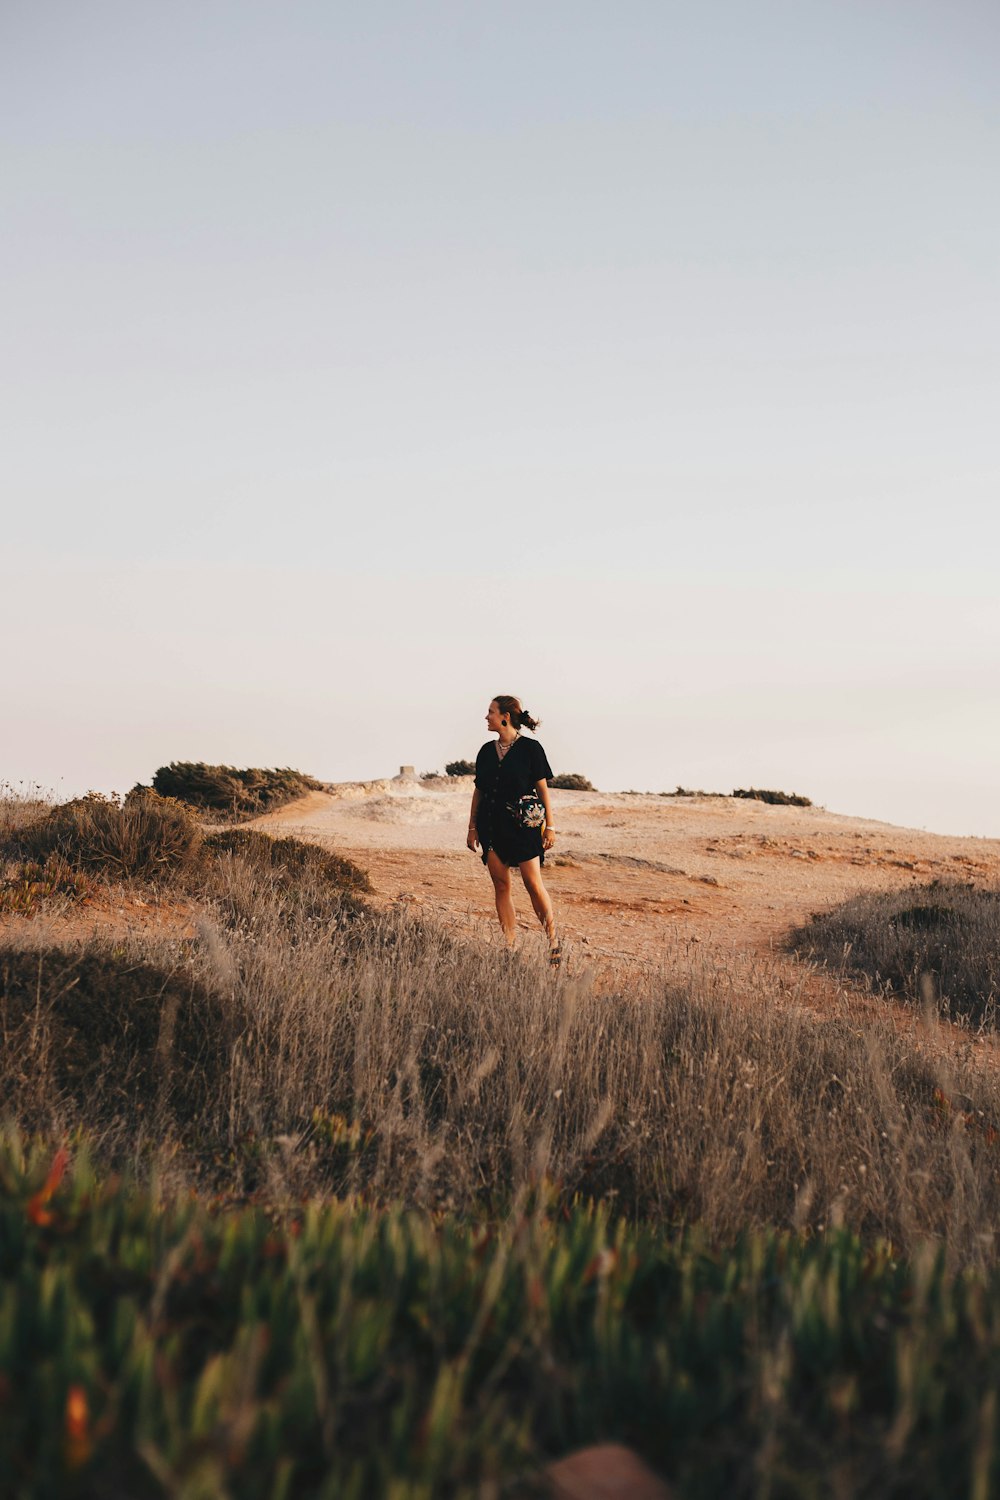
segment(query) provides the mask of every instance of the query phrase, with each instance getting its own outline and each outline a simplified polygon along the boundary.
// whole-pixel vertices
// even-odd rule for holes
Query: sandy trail
[[[688,940],[711,941],[742,950],[769,950],[797,923],[863,889],[920,886],[933,880],[1000,879],[1000,840],[946,837],[808,808],[783,807],[726,798],[668,798],[636,793],[604,794],[553,791],[553,808],[559,831],[556,848],[546,859],[545,876],[566,939],[613,958],[654,960],[665,945]],[[407,901],[449,921],[495,924],[491,882],[478,856],[464,847],[472,787],[469,778],[445,778],[438,782],[385,781],[332,787],[257,820],[256,827],[312,839],[345,854],[367,868],[382,901]],[[538,929],[527,896],[514,877],[520,924],[527,933]]]
[[[740,968],[763,960],[784,999],[827,1016],[849,1014],[859,1022],[886,1007],[839,978],[784,955],[786,934],[811,915],[863,890],[920,887],[936,880],[1000,881],[1000,840],[940,836],[811,808],[782,807],[741,799],[553,791],[553,811],[560,835],[544,869],[571,969],[593,968],[605,983],[620,983],[638,968],[689,963],[695,954]],[[465,845],[472,785],[466,777],[431,782],[393,780],[332,786],[256,821],[259,828],[314,840],[351,858],[369,871],[379,904],[403,903],[492,944],[500,942],[489,875]],[[927,1050],[970,1050],[992,1064],[1000,1060],[1000,1044],[956,1028],[940,1028],[929,1037],[913,1007],[897,1006],[896,1022]],[[523,888],[515,876],[520,944],[543,951],[543,938]]]

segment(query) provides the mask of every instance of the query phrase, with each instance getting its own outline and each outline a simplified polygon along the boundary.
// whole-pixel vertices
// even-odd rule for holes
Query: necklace
[[[498,754],[501,760],[520,736],[518,732],[513,739],[506,743],[498,738]]]

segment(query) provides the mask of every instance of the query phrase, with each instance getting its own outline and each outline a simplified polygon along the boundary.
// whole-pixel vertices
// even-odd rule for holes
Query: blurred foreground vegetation
[[[543,1184],[500,1224],[342,1203],[297,1205],[282,1213],[250,1209],[218,1211],[189,1198],[164,1200],[93,1170],[84,1156],[63,1176],[64,1158],[41,1160],[8,1133],[0,1155],[0,1469],[17,1497],[119,1495],[355,1497],[523,1494],[545,1460],[597,1439],[616,1438],[637,1450],[686,1497],[835,1495],[921,1497],[988,1496],[1000,1478],[996,1440],[1000,1373],[1000,1275],[950,1275],[930,1248],[908,1261],[840,1230],[812,1239],[761,1230],[719,1250],[698,1233],[625,1226],[588,1204],[552,1214]]]

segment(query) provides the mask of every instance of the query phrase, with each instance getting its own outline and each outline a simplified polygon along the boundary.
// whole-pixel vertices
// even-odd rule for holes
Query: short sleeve
[[[533,753],[533,781],[550,780],[553,774],[542,745],[536,741],[532,741]]]
[[[475,772],[475,786],[481,790],[487,790],[487,778],[484,763],[484,752],[489,748],[489,744],[481,748],[477,754]]]

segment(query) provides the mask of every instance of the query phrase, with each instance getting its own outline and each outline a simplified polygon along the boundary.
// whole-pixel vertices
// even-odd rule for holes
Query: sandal
[[[560,968],[562,960],[562,951],[560,939],[556,939],[550,946],[549,955],[549,962],[550,968],[555,969]]]

